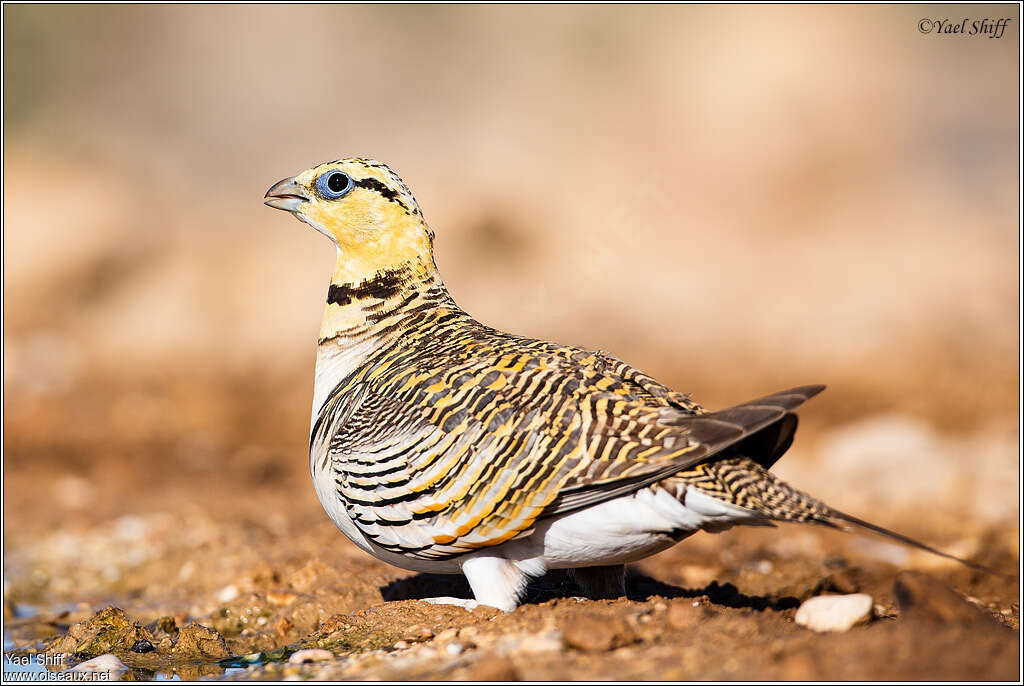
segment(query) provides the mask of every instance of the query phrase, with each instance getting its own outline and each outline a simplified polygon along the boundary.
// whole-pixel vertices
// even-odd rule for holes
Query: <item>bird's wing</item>
[[[824,389],[824,385],[809,385],[780,392],[722,410],[694,415],[672,414],[663,410],[657,424],[670,428],[664,442],[684,440],[694,448],[680,458],[672,455],[644,461],[625,459],[594,461],[589,471],[567,482],[545,512],[545,516],[561,514],[592,505],[637,490],[727,450],[737,451],[769,467],[790,446],[796,426],[796,417],[791,411]]]
[[[337,491],[355,525],[380,547],[409,556],[433,559],[453,557],[526,534],[539,518],[584,507],[638,489],[723,450],[779,420],[822,387],[804,387],[718,412],[699,414],[695,404],[609,356],[562,348],[553,350],[474,356],[388,373],[378,366],[345,382],[325,405],[311,435],[311,458],[332,469]]]

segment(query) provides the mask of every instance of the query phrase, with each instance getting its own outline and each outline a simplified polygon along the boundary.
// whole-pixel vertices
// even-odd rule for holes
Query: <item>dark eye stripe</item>
[[[413,214],[411,208],[403,201],[398,192],[376,179],[371,177],[360,179],[354,181],[354,186],[378,193],[386,199],[399,205],[409,214]]]

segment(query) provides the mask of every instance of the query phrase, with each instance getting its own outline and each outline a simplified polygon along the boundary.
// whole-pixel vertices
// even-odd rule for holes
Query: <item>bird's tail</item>
[[[745,457],[735,457],[700,464],[677,476],[684,479],[687,485],[721,501],[755,512],[766,519],[775,521],[813,523],[844,530],[859,529],[876,533],[904,544],[960,563],[973,569],[1000,576],[1006,575],[972,561],[955,556],[904,535],[836,510],[780,480],[757,463]]]

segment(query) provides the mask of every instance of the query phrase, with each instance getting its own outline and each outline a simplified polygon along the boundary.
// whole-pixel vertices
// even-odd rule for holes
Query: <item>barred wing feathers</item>
[[[706,413],[699,406],[611,356],[520,339],[514,352],[449,356],[387,356],[342,382],[322,409],[311,436],[311,459],[332,470],[337,491],[355,525],[374,543],[387,550],[422,559],[445,559],[527,534],[539,519],[591,505],[638,489],[703,460],[779,421],[822,386],[797,388],[719,412]]]

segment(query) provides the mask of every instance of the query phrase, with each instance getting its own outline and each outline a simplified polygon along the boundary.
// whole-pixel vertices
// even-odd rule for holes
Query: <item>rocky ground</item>
[[[1018,580],[983,573],[874,538],[797,525],[699,535],[630,568],[628,598],[587,601],[562,573],[552,573],[532,585],[526,604],[511,613],[428,604],[422,597],[470,595],[461,578],[409,573],[376,561],[352,546],[327,520],[312,492],[301,454],[291,461],[259,415],[221,437],[155,438],[149,433],[111,435],[111,425],[98,420],[70,424],[63,440],[33,428],[56,408],[73,417],[77,394],[8,417],[5,488],[5,651],[10,655],[65,655],[53,670],[111,653],[126,666],[125,678],[365,679],[1017,679],[1019,651]],[[810,423],[801,432],[787,479],[828,491],[826,479],[848,479],[831,497],[844,507],[1015,576],[1020,552],[1014,518],[971,518],[913,499],[904,507],[864,509],[871,501],[855,497],[857,476],[835,471],[828,454],[847,455],[857,440],[875,441],[881,428],[831,429]],[[810,597],[870,595],[857,616],[816,618],[853,625],[844,631],[816,632],[797,611]],[[137,418],[152,410],[140,399],[127,404],[115,394],[83,411]],[[212,412],[216,400],[191,393],[196,412]],[[910,490],[916,466],[905,474],[888,470]]]

